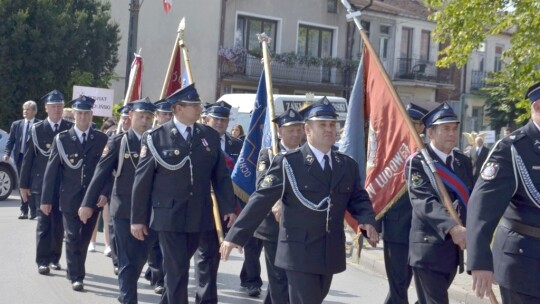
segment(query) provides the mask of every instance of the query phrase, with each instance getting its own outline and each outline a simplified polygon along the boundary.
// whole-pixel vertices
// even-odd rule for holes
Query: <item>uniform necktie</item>
[[[329,159],[328,155],[324,155],[323,160],[324,158],[324,167],[323,171],[328,182],[330,184],[332,176],[332,170],[330,166]]]
[[[58,130],[58,123],[55,123],[54,126],[54,132],[55,134]]]
[[[191,132],[191,127],[188,126],[186,129],[186,137],[185,139],[188,144],[191,144],[192,137]]]
[[[27,140],[29,132],[30,125],[30,121],[27,121],[25,125],[25,127],[23,131],[23,137],[21,145],[21,153],[24,153]]]
[[[82,146],[84,147],[86,143],[86,135],[87,137],[86,133],[83,133],[82,136]]]
[[[445,163],[448,168],[453,170],[452,164],[453,160],[452,155],[448,155],[446,159],[446,162]]]
[[[476,152],[477,156],[476,154],[477,158],[479,156],[481,151],[481,147],[477,148],[477,152],[476,150],[477,154]]]

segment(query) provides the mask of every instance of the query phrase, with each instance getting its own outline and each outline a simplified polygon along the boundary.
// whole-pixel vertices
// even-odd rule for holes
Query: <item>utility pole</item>
[[[125,86],[124,94],[127,89],[129,80],[129,76],[131,68],[131,64],[134,58],[134,54],[136,51],[137,44],[138,24],[138,20],[140,8],[142,4],[139,0],[130,0],[130,9],[129,7],[130,14],[128,34],[127,52],[126,61]]]

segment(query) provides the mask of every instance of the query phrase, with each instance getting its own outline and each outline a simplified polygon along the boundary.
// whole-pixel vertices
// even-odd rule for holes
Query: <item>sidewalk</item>
[[[357,255],[356,249],[351,246],[354,238],[354,232],[350,229],[346,229],[347,252],[348,256],[347,260],[348,264],[357,267],[363,267],[386,277],[383,252],[383,242],[381,241],[375,249],[365,242],[362,250],[360,259],[355,258]],[[465,272],[461,274],[457,274],[452,284],[449,289],[449,295],[452,300],[468,304],[489,304],[489,298],[479,299],[472,290],[472,277]],[[493,286],[493,290],[499,303],[502,303],[498,286]],[[414,286],[414,279],[411,285]]]

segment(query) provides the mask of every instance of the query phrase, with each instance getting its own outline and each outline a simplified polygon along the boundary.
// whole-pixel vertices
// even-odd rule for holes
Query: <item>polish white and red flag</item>
[[[170,12],[172,5],[172,0],[163,0],[163,4],[165,12],[168,13]]]

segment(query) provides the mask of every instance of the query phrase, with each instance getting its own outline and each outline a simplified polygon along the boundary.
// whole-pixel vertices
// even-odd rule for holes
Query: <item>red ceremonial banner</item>
[[[130,81],[132,81],[132,88],[131,93],[126,102],[130,102],[141,99],[142,91],[142,81],[143,65],[143,61],[141,56],[137,54],[134,54],[135,56],[131,66],[130,75]]]
[[[406,161],[417,148],[414,138],[411,134],[405,120],[396,104],[402,101],[395,100],[390,82],[378,59],[376,54],[372,53],[372,48],[365,47],[364,52],[366,118],[369,122],[369,129],[367,137],[366,168],[365,188],[371,198],[374,210],[377,215],[384,213],[386,208],[390,206],[406,191],[406,185],[403,174]]]
[[[173,69],[170,75],[170,79],[168,80],[168,84],[165,92],[165,96],[169,96],[176,91],[182,87],[182,77],[183,77],[181,69],[182,62],[181,53],[181,48],[179,47],[175,47],[174,50],[175,54],[174,55]]]

